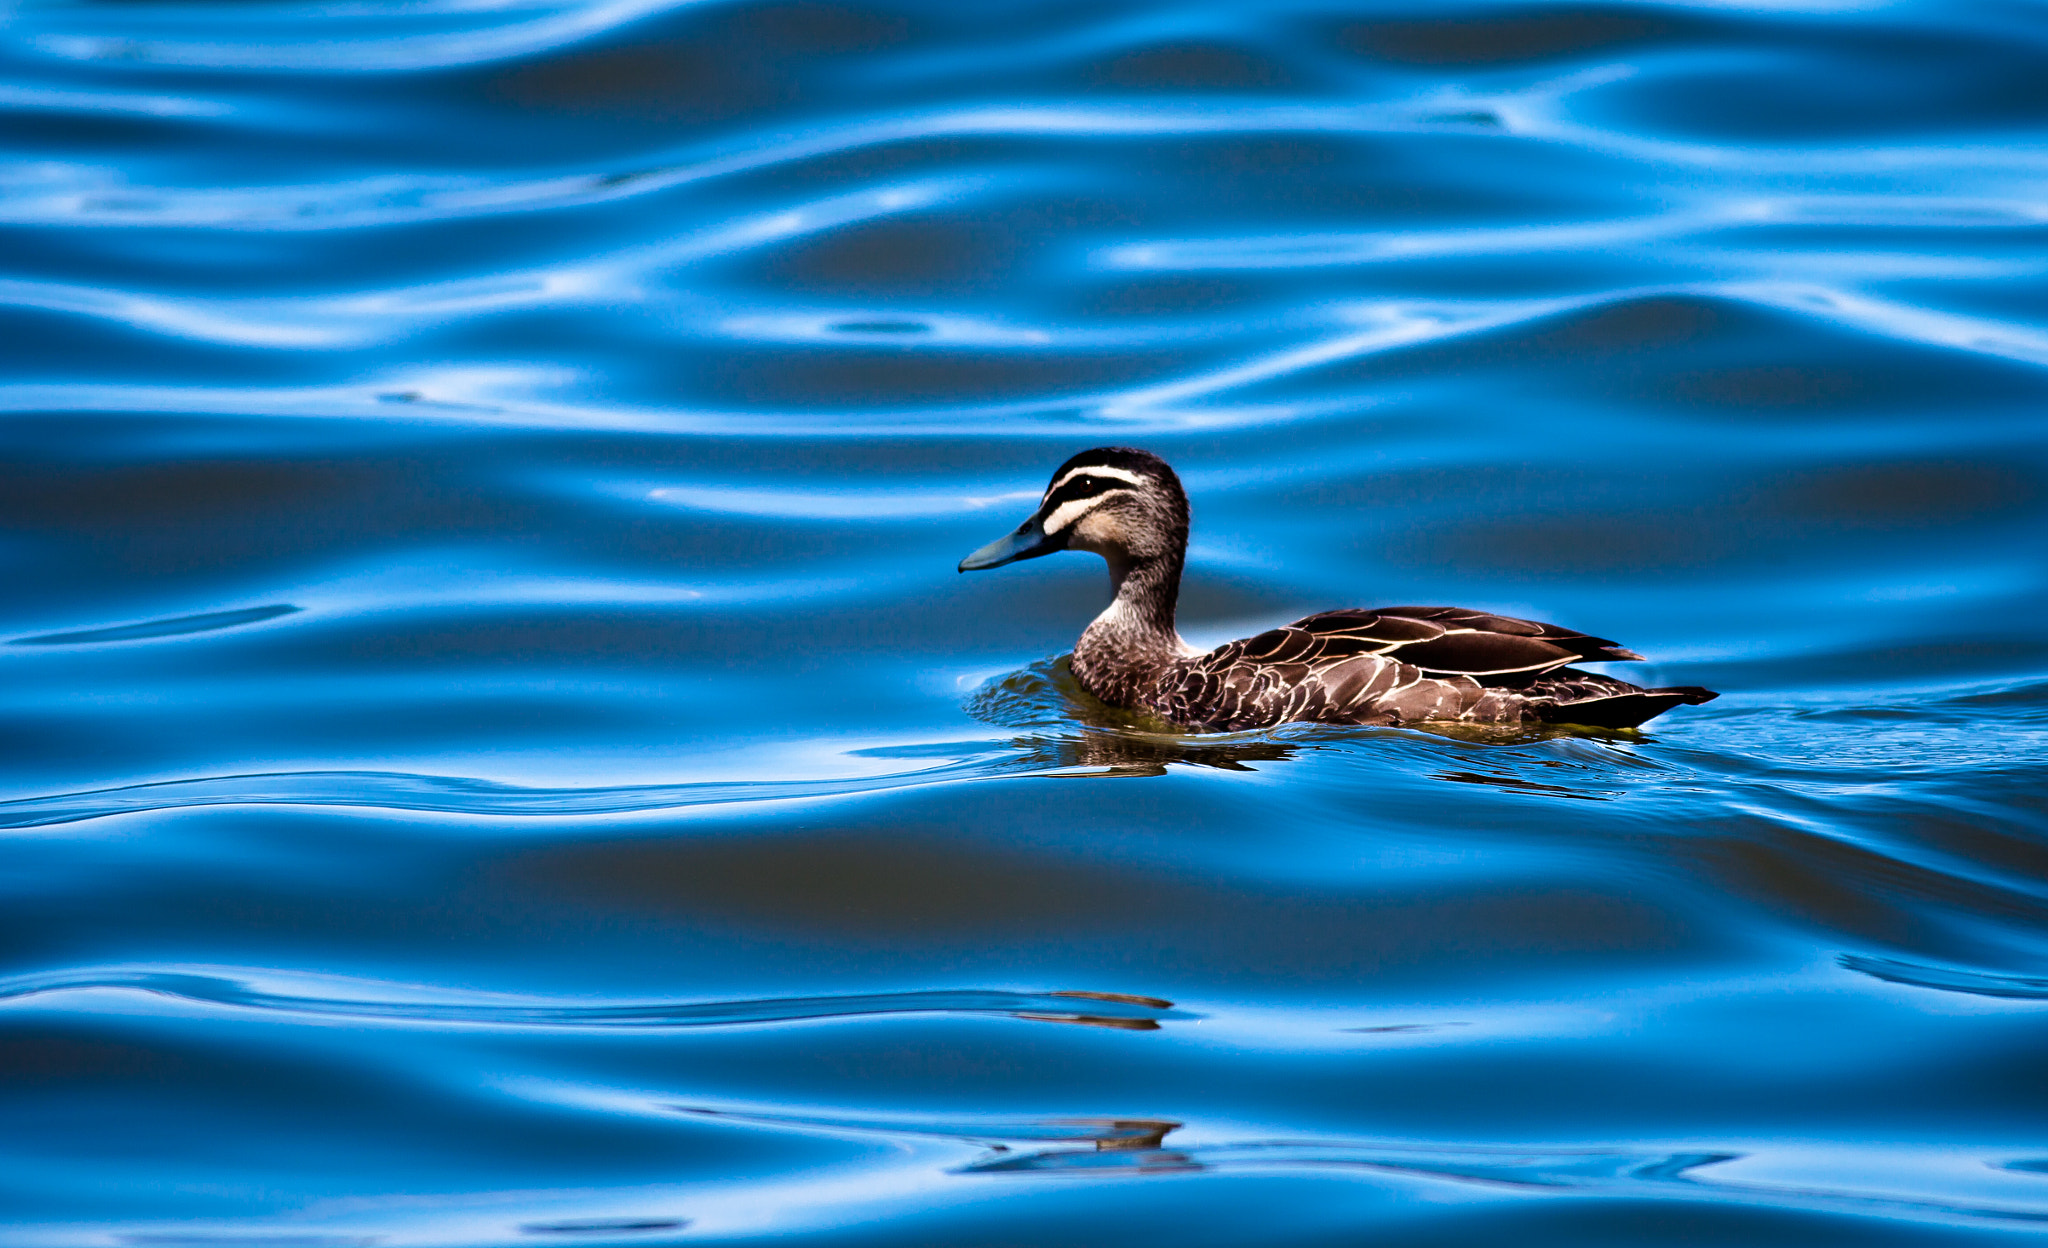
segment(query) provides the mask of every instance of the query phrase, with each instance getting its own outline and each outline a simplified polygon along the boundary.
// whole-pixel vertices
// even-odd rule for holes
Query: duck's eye
[[[1070,498],[1057,504],[1046,514],[1041,526],[1048,535],[1062,531],[1112,497],[1135,492],[1127,488],[1114,488],[1077,498]]]
[[[1052,482],[1045,493],[1048,499],[1072,483],[1098,483],[1098,488],[1113,488],[1119,485],[1130,486],[1145,486],[1148,480],[1141,475],[1123,469],[1105,466],[1085,466],[1072,469]]]

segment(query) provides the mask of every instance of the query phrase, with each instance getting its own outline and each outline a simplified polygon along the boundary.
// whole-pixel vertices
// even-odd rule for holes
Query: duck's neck
[[[1165,638],[1177,650],[1180,644],[1175,621],[1177,599],[1183,572],[1184,554],[1176,552],[1144,558],[1110,558],[1109,567],[1115,595],[1112,604],[1101,619],[1113,614],[1126,622],[1125,628],[1151,639]]]
[[[1087,627],[1075,651],[1074,666],[1084,685],[1101,697],[1125,706],[1142,699],[1137,688],[1124,687],[1144,682],[1189,651],[1175,628],[1175,609],[1184,558],[1177,554],[1137,559],[1110,559],[1110,570],[1115,589],[1114,602]]]

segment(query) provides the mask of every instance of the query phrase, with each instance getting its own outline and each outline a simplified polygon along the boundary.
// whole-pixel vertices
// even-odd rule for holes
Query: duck
[[[1703,704],[1719,694],[1696,685],[1647,688],[1571,665],[1580,662],[1640,661],[1644,657],[1609,640],[1554,625],[1463,608],[1405,606],[1327,610],[1205,651],[1186,642],[1176,629],[1176,609],[1190,529],[1189,501],[1177,475],[1161,457],[1134,447],[1098,447],[1075,454],[1055,469],[1035,511],[1013,531],[961,559],[959,572],[981,571],[1070,549],[1098,554],[1108,565],[1115,597],[1082,633],[1069,662],[1083,689],[1104,703],[1193,732],[1243,732],[1290,722],[1391,726],[1457,723],[1505,728],[1569,725],[1612,730],[1631,729],[1677,706]]]

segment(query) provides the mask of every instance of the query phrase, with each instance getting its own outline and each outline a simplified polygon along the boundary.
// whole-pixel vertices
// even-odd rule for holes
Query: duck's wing
[[[1607,640],[1549,624],[1454,607],[1392,607],[1372,609],[1347,609],[1319,613],[1243,641],[1240,658],[1260,663],[1303,663],[1315,668],[1324,662],[1368,654],[1392,658],[1433,675],[1468,675],[1484,684],[1518,684],[1576,661],[1638,660],[1642,657]]]
[[[1189,658],[1162,713],[1176,722],[1207,730],[1239,730],[1290,720],[1357,723],[1459,718],[1477,702],[1481,685],[1520,690],[1538,677],[1577,661],[1640,658],[1608,641],[1551,625],[1456,608],[1407,607],[1323,612]]]

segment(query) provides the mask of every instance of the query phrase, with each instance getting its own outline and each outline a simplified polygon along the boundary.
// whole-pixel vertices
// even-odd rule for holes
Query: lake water
[[[2014,1244],[2048,1229],[2048,10],[2036,4],[931,3],[369,0],[358,3],[36,3],[11,8],[4,27],[0,420],[0,1242],[10,1246],[712,1244],[901,1248]],[[1207,645],[1330,606],[1446,602],[1561,622],[1650,655],[1618,674],[1724,691],[1633,734],[1469,740],[1418,731],[1303,727],[1217,738],[1139,733],[1078,702],[1057,660],[1107,598],[1101,562],[1075,555],[960,577],[954,563],[1028,514],[1053,465],[1095,444],[1143,445],[1181,469],[1196,515],[1182,629]]]

